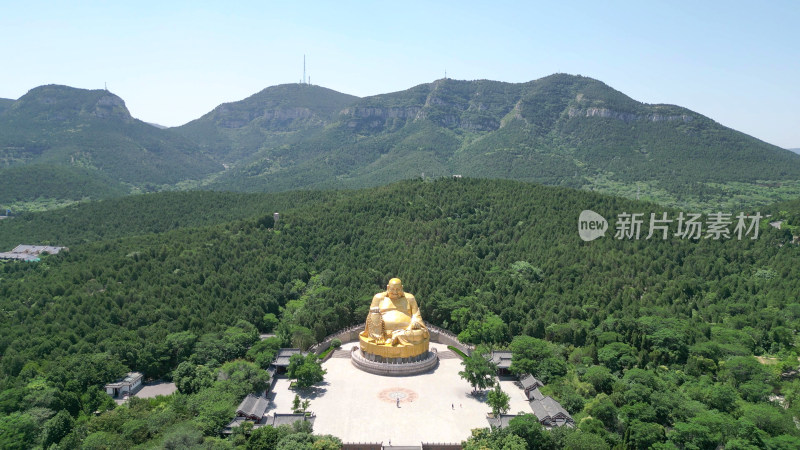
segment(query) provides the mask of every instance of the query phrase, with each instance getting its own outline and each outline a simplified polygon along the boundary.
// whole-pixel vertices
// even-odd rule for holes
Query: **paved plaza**
[[[171,382],[160,381],[149,383],[144,385],[139,392],[137,392],[135,396],[141,398],[153,398],[162,395],[169,395],[177,391],[175,383]]]
[[[324,383],[301,393],[301,397],[311,401],[309,410],[315,413],[314,434],[333,434],[346,442],[382,442],[397,445],[418,445],[422,442],[444,442],[457,443],[469,438],[471,429],[489,427],[485,416],[491,410],[483,398],[471,397],[471,386],[457,374],[462,369],[461,360],[441,344],[431,343],[431,348],[436,348],[440,356],[439,366],[431,372],[408,377],[392,377],[369,374],[354,367],[349,358],[331,358],[322,365],[327,371]],[[288,389],[289,381],[283,378],[278,380],[272,393],[268,413],[290,413],[295,392]],[[522,390],[511,381],[501,381],[501,388],[510,395],[510,413],[531,411]],[[356,343],[343,344],[343,349],[350,350]]]

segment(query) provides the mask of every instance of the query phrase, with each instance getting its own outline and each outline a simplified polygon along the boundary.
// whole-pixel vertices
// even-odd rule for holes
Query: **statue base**
[[[353,347],[351,354],[351,361],[354,366],[366,372],[378,375],[389,376],[406,376],[420,374],[434,369],[438,363],[438,355],[435,349],[428,351],[427,346],[428,342],[425,342],[426,350],[424,353],[412,357],[396,358],[388,358],[378,355],[367,353],[357,347]]]
[[[379,345],[362,335],[359,335],[359,342],[360,348],[364,354],[374,355],[386,359],[403,359],[416,358],[427,353],[429,348],[429,339],[427,338],[422,342],[415,344],[395,345],[397,346],[385,345]]]

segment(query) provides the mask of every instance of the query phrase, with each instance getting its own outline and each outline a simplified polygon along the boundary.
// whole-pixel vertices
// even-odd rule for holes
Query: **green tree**
[[[219,379],[228,381],[234,388],[237,392],[243,396],[249,393],[263,393],[269,385],[269,373],[262,369],[254,363],[243,360],[235,360],[223,364],[219,371]]]
[[[714,408],[722,412],[729,413],[734,411],[737,407],[737,402],[739,398],[737,390],[726,384],[716,384],[711,387],[706,395],[705,400],[709,407]]]
[[[274,313],[267,313],[262,317],[263,331],[269,333],[273,331],[276,326],[279,322],[279,320]]]
[[[340,450],[342,447],[342,441],[338,438],[334,436],[330,435],[322,435],[320,436],[314,436],[314,441],[311,447],[315,450]]]
[[[554,379],[567,373],[567,365],[563,356],[560,352],[556,354],[556,347],[544,340],[527,336],[517,336],[512,341],[510,346],[513,354],[510,370],[517,374],[532,374],[546,384],[550,382]]]
[[[485,428],[483,429],[473,429],[470,437],[462,443],[464,450],[482,450],[489,449],[512,450],[525,450],[528,448],[524,439],[514,434],[510,433],[505,430],[490,430]]]
[[[71,432],[74,425],[74,420],[70,414],[65,410],[61,410],[52,418],[45,423],[42,432],[42,444],[43,448],[47,448],[51,445],[60,443],[61,439]]]
[[[280,347],[280,340],[276,337],[272,337],[257,342],[247,351],[246,356],[247,359],[256,363],[263,369],[267,369],[274,359]]]
[[[194,448],[203,442],[203,433],[195,427],[189,424],[181,424],[176,427],[166,434],[165,435],[162,442],[162,448],[167,449],[174,450]]]
[[[507,342],[508,336],[508,328],[504,321],[500,317],[493,313],[489,312],[480,320],[470,320],[466,328],[458,336],[460,341],[474,344]]]
[[[619,342],[615,342],[606,345],[598,350],[598,361],[604,365],[613,372],[618,372],[623,369],[633,367],[637,362],[634,349],[630,346],[624,343]]]
[[[529,413],[519,415],[510,420],[509,424],[505,431],[520,437],[526,442],[527,448],[532,450],[545,449],[552,449],[554,444],[552,437],[536,417],[535,415]]]
[[[130,443],[126,442],[124,438],[113,432],[100,431],[89,434],[83,441],[81,448],[89,450],[105,450],[117,448],[125,448],[130,446]]]
[[[650,448],[655,444],[661,442],[665,439],[665,434],[664,429],[661,425],[653,423],[642,422],[638,420],[633,420],[627,427],[625,433],[624,440],[626,448],[645,450]]]
[[[313,450],[314,437],[309,433],[293,433],[285,436],[277,443],[276,450]]]
[[[287,426],[282,426],[276,427],[266,426],[255,429],[252,433],[246,445],[247,450],[274,450],[281,439],[292,432],[291,428]]]
[[[582,450],[586,449],[599,450],[606,450],[610,448],[607,442],[600,436],[596,434],[579,431],[574,431],[567,435],[564,441],[564,449],[569,450]]]
[[[196,335],[188,331],[183,331],[181,332],[171,333],[165,337],[165,345],[170,357],[170,362],[173,367],[186,359],[191,355],[193,347],[197,339]]]
[[[615,378],[607,367],[601,366],[593,366],[588,368],[582,377],[583,381],[590,383],[594,388],[596,393],[603,393],[610,394],[612,391]]]
[[[4,417],[0,417],[0,448],[9,449],[24,449],[32,447],[37,432],[36,425],[30,415],[16,412]]]
[[[590,416],[599,420],[604,424],[607,429],[611,430],[616,427],[617,419],[617,408],[608,396],[604,394],[600,394],[586,406],[586,411]]]
[[[292,411],[295,413],[299,413],[301,409],[301,400],[299,396],[299,394],[295,394],[292,405]]]
[[[742,417],[748,420],[754,424],[760,429],[773,436],[784,434],[793,434],[793,423],[791,414],[781,408],[776,407],[770,404],[763,404],[744,404],[741,409]]]
[[[509,395],[503,391],[498,383],[496,383],[494,389],[487,394],[487,403],[491,408],[494,416],[498,417],[508,411],[510,399]]]
[[[714,450],[721,442],[722,437],[719,433],[715,433],[707,427],[695,422],[677,422],[667,436],[670,442],[681,448],[692,448]]]
[[[517,261],[511,264],[511,269],[512,277],[529,282],[539,282],[543,280],[543,271],[538,267],[532,265],[526,261]]]
[[[296,379],[296,386],[299,388],[306,388],[322,381],[326,372],[322,367],[318,357],[312,353],[308,353],[305,357],[299,354],[292,355],[287,370],[287,376],[292,379]]]
[[[464,368],[458,373],[461,378],[466,380],[473,388],[473,393],[480,389],[481,391],[493,385],[496,374],[496,366],[487,359],[485,355],[488,351],[485,347],[479,346],[468,356],[461,361]]]
[[[763,383],[770,383],[776,378],[770,369],[762,364],[754,356],[735,356],[724,362],[721,372],[721,377],[732,381],[737,387],[742,384],[751,381],[755,381]]]
[[[188,394],[198,393],[201,389],[211,386],[215,379],[214,372],[208,367],[201,365],[197,365],[189,361],[183,361],[173,372],[173,379],[177,388],[181,393]]]
[[[296,325],[292,326],[291,337],[291,345],[296,348],[299,348],[304,351],[316,343],[316,339],[313,332],[309,329],[305,327]]]

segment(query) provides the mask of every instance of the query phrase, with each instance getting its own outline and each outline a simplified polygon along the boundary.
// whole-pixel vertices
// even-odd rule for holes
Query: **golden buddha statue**
[[[394,278],[389,281],[386,291],[377,294],[373,297],[364,330],[359,336],[361,351],[386,358],[412,358],[427,353],[429,345],[429,333],[421,317],[415,297],[411,294],[403,291],[403,287],[400,279]]]

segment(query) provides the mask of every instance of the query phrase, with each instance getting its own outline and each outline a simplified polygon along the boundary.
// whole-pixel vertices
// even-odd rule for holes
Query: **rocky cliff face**
[[[388,127],[396,126],[397,122],[428,120],[440,126],[453,129],[458,128],[471,131],[493,131],[500,127],[500,117],[495,117],[481,98],[480,92],[455,92],[447,85],[462,83],[449,80],[439,80],[423,87],[428,89],[427,95],[416,97],[416,105],[396,107],[384,107],[372,105],[375,99],[367,99],[364,105],[357,105],[341,110],[341,117],[348,127],[360,129],[364,128],[375,131]]]
[[[10,106],[5,113],[8,116],[16,116],[48,122],[64,122],[88,117],[100,119],[117,119],[127,122],[134,120],[121,98],[105,90],[86,90],[57,85],[49,85],[34,88]]]
[[[607,108],[594,107],[580,108],[570,107],[567,112],[568,118],[581,117],[595,117],[610,118],[622,121],[628,123],[638,121],[660,122],[661,121],[681,121],[685,123],[693,121],[694,117],[688,114],[663,114],[659,113],[643,114],[636,114],[617,111]]]
[[[95,104],[94,110],[91,114],[98,118],[105,119],[113,117],[119,118],[125,120],[133,120],[123,100],[119,97],[112,94],[108,93],[100,97]]]
[[[214,112],[215,119],[218,125],[224,128],[235,129],[242,128],[255,121],[264,121],[269,122],[273,121],[290,122],[297,120],[310,119],[314,117],[314,113],[311,109],[303,107],[292,107],[257,110],[239,110],[232,108],[228,105],[220,105]]]

